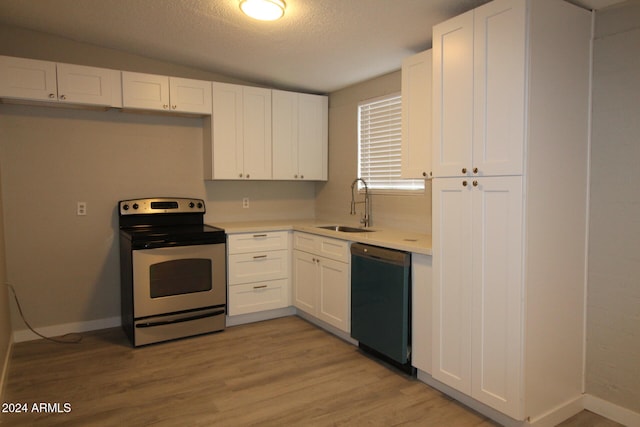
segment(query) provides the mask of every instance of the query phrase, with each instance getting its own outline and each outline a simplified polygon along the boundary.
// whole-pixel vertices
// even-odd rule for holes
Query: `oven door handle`
[[[156,240],[152,241],[149,241],[144,243],[142,246],[145,249],[153,249],[167,247],[172,247],[179,246],[179,243],[174,241],[162,240]]]
[[[225,313],[225,309],[222,309],[203,314],[170,320],[162,321],[157,321],[144,323],[140,323],[135,325],[136,328],[147,328],[151,327],[162,326],[184,322],[196,320],[211,317],[217,316]]]

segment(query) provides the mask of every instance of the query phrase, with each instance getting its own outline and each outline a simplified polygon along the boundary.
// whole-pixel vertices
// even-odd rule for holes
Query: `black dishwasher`
[[[410,374],[414,374],[415,370],[411,365],[410,355],[411,335],[411,295],[410,291],[411,259],[410,253],[355,243],[351,247],[351,337],[358,341],[361,349],[377,357]]]

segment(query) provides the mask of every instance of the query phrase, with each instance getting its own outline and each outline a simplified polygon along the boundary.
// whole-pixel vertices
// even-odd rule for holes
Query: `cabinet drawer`
[[[229,254],[236,254],[263,251],[267,251],[288,249],[288,231],[278,231],[276,232],[262,232],[252,233],[232,234],[228,236],[228,250]]]
[[[321,238],[319,246],[319,250],[318,254],[339,261],[347,263],[350,261],[350,242],[342,240],[327,238]]]
[[[233,254],[228,256],[228,281],[229,285],[235,285],[254,282],[286,278],[289,276],[289,254],[288,250],[283,250],[279,251],[274,251],[256,252],[244,254]]]
[[[246,284],[230,287],[228,294],[228,315],[237,315],[251,313],[266,310],[276,309],[286,307],[290,305],[288,279],[277,280]]]
[[[299,250],[314,253],[318,251],[319,245],[319,236],[311,234],[304,233],[298,232],[294,232],[293,241],[293,248]]]
[[[339,261],[347,263],[350,261],[350,242],[344,240],[329,238],[313,234],[296,232],[294,235],[294,249],[315,254]]]

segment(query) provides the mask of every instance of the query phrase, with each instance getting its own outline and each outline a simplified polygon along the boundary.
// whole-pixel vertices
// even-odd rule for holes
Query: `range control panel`
[[[205,213],[206,210],[204,201],[201,199],[179,198],[145,198],[143,199],[138,199],[124,200],[119,202],[119,215],[126,215],[155,214],[180,213]]]

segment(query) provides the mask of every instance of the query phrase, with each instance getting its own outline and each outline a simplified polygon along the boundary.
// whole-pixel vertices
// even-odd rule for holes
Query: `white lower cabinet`
[[[345,332],[350,333],[350,255],[349,248],[350,242],[303,233],[295,232],[294,237],[293,266],[293,304],[297,308]]]
[[[228,308],[228,315],[232,316],[287,307],[291,305],[290,290],[290,266],[289,233],[285,231],[276,232],[232,234],[228,238]]]

